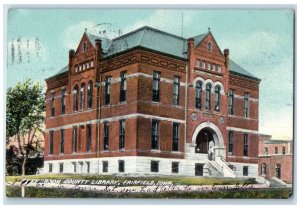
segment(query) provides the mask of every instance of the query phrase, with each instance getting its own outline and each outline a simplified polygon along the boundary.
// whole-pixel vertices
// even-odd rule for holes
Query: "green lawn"
[[[161,176],[157,177],[133,177],[105,175],[87,175],[65,174],[54,174],[56,175],[50,174],[52,175],[37,175],[25,176],[25,179],[73,179],[96,180],[118,180],[122,182],[126,180],[135,180],[156,181],[154,182],[163,181],[171,181],[176,185],[180,184],[185,185],[214,185],[212,184],[219,185],[230,185],[240,183],[238,184],[251,183],[255,183],[254,179],[247,178],[242,179],[234,178],[216,178],[194,177],[173,177],[169,176],[165,177]],[[5,181],[10,181],[12,182],[21,180],[21,176],[7,176]]]

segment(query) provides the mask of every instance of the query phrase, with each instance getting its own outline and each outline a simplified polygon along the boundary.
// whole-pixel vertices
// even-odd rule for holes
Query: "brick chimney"
[[[100,39],[96,39],[95,41],[96,51],[96,55],[97,61],[101,59],[102,48],[101,47],[102,43],[101,45],[101,40]]]
[[[227,69],[228,68],[229,62],[229,49],[224,49],[225,65]]]
[[[69,78],[68,80],[70,83],[70,79],[72,67],[72,63],[75,53],[76,52],[72,49],[70,50],[69,51],[69,57],[68,70],[68,74]]]
[[[194,65],[195,61],[194,48],[194,40],[193,38],[189,38],[188,41],[188,58],[189,62],[188,67],[188,79],[187,83],[191,83],[193,80],[192,76],[193,74]]]

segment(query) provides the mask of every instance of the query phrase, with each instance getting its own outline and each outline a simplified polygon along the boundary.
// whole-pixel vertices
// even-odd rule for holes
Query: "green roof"
[[[105,58],[121,53],[133,48],[140,47],[165,54],[185,60],[187,60],[187,39],[178,36],[156,29],[146,26],[144,26],[136,30],[113,39],[103,38],[86,32],[87,37],[95,47],[95,39],[102,39],[102,57]],[[230,72],[253,79],[260,80],[254,76],[237,64],[230,59],[229,68]],[[196,46],[210,33],[205,33],[194,37],[193,36],[195,45]],[[55,75],[47,79],[51,79],[67,71],[68,67],[67,66],[62,69]]]
[[[242,76],[248,77],[248,78],[260,81],[260,79],[256,77],[247,71],[239,65],[230,59],[229,62],[229,71],[234,74],[236,74]]]

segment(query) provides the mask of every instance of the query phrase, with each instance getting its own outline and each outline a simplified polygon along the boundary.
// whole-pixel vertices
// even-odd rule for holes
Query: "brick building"
[[[259,159],[258,163],[259,167],[259,175],[269,180],[274,177],[282,180],[287,183],[292,183],[293,163],[293,144],[291,140],[277,140],[271,139],[271,136],[267,135],[260,135],[259,146]]]
[[[258,147],[259,143],[258,126],[258,114],[259,80],[229,58],[229,49],[221,51],[210,30],[206,33],[187,39],[149,27],[143,27],[114,39],[95,36],[85,31],[76,51],[69,50],[69,64],[55,75],[47,79],[46,123],[45,164],[44,173],[86,173],[109,174],[152,175],[223,176],[227,177],[258,176]]]

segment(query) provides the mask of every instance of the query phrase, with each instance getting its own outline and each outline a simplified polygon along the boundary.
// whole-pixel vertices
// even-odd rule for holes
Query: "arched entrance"
[[[223,137],[221,132],[218,127],[214,124],[208,121],[209,122],[204,122],[198,125],[193,134],[192,139],[192,143],[195,148],[195,153],[209,154],[210,149],[213,149],[215,157],[216,156],[221,156],[225,159],[226,155]]]
[[[196,143],[195,152],[198,153],[203,153],[207,154],[210,148],[215,146],[215,144],[212,131],[207,128],[203,128],[198,134],[196,139]]]

